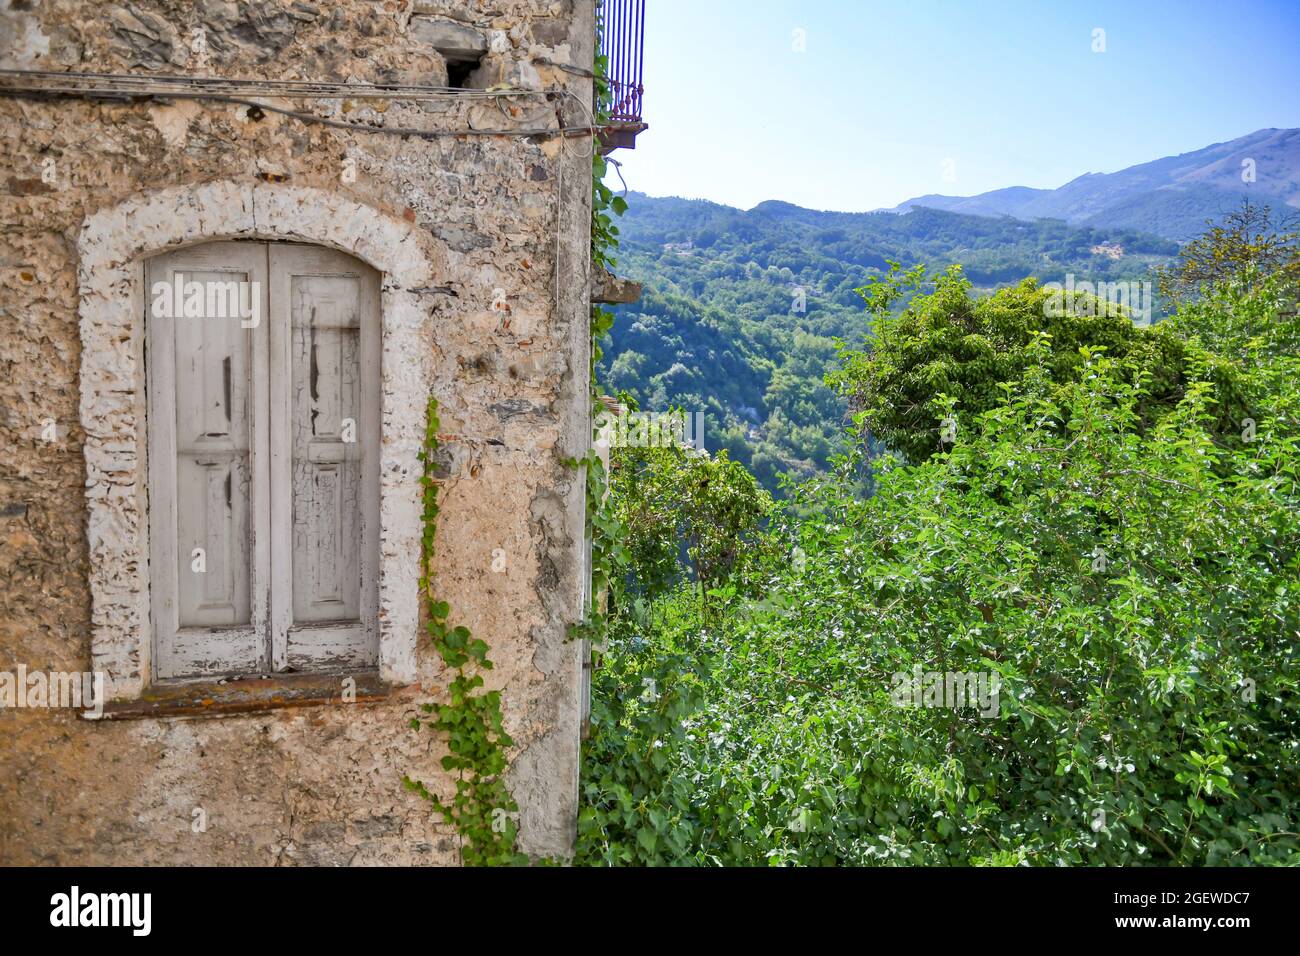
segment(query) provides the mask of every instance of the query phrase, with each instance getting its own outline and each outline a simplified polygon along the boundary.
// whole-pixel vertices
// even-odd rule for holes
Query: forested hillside
[[[861,298],[854,290],[887,271],[889,260],[938,268],[959,262],[977,290],[986,291],[1033,276],[1043,281],[1063,281],[1068,273],[1093,282],[1148,278],[1151,266],[1167,262],[1178,250],[1175,242],[1131,231],[1072,227],[1054,219],[1031,222],[922,209],[909,214],[820,212],[774,201],[744,211],[700,200],[650,197],[633,193],[621,225],[618,273],[646,284],[641,302],[620,308],[611,335],[605,340],[601,379],[610,390],[630,392],[647,411],[675,406],[707,412],[706,445],[724,449],[751,469],[765,487],[775,489],[780,472],[804,475],[823,469],[838,440],[845,405],[822,380],[836,360],[836,338],[862,345],[868,325]]]

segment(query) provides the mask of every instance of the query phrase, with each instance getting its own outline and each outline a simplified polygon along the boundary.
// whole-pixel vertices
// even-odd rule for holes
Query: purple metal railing
[[[645,0],[603,0],[601,5],[603,21],[601,50],[608,60],[608,77],[611,89],[610,120],[616,124],[643,124],[642,109],[643,88],[642,81]]]

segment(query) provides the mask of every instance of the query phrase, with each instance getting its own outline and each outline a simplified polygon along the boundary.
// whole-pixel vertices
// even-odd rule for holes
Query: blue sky
[[[814,208],[859,211],[888,206],[927,192],[966,195],[1011,185],[1056,187],[1085,172],[1107,172],[1241,136],[1263,127],[1300,127],[1300,0],[1074,2],[1070,0],[900,0],[647,0],[645,52],[645,115],[652,128],[640,136],[636,149],[615,152],[630,187],[650,194],[700,197],[744,208],[772,198]],[[1093,30],[1104,29],[1105,52],[1093,53]],[[796,51],[797,30],[803,31],[804,52]]]

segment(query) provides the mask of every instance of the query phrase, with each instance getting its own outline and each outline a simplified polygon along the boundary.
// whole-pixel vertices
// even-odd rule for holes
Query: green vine
[[[504,728],[500,691],[485,691],[482,672],[493,669],[486,642],[473,637],[467,627],[448,625],[449,605],[433,596],[432,567],[438,510],[438,487],[432,473],[440,426],[437,399],[430,397],[427,408],[425,443],[419,457],[423,464],[422,551],[420,589],[426,605],[427,629],[442,662],[455,673],[446,691],[446,703],[424,703],[420,709],[428,716],[411,718],[411,728],[419,730],[422,726],[445,737],[448,750],[441,763],[443,770],[456,775],[456,795],[447,801],[407,775],[403,786],[430,801],[446,823],[453,825],[461,839],[461,858],[464,865],[508,865],[528,862],[516,848],[518,807],[505,785],[506,749],[514,743]]]
[[[442,759],[443,770],[456,775],[456,793],[449,801],[428,789],[425,784],[405,775],[403,785],[431,802],[444,821],[455,828],[461,839],[461,860],[466,865],[512,865],[530,862],[516,847],[518,807],[505,785],[506,751],[514,743],[504,728],[500,691],[485,691],[482,673],[493,668],[487,643],[473,637],[465,626],[449,626],[450,605],[436,598],[432,590],[434,542],[439,509],[437,484],[432,473],[440,426],[437,400],[429,397],[425,441],[419,457],[423,464],[422,557],[420,587],[426,606],[427,628],[442,662],[455,672],[442,702],[420,705],[425,717],[411,718],[412,729],[426,728],[445,737],[448,752]],[[585,466],[588,531],[592,539],[592,592],[616,603],[620,567],[627,563],[621,527],[606,496],[607,478],[603,462],[593,449],[581,459],[569,459],[570,466]],[[627,203],[602,182],[609,166],[593,136],[593,189],[591,243],[593,269],[609,269],[615,266],[619,231],[612,218],[626,212]],[[601,357],[600,341],[613,326],[614,313],[593,304],[590,329],[591,395],[593,409],[600,407],[601,392],[595,370]],[[599,24],[594,77],[597,128],[609,122],[608,59],[599,53]],[[606,614],[604,602],[594,601],[591,615],[570,633],[599,641],[605,632]]]

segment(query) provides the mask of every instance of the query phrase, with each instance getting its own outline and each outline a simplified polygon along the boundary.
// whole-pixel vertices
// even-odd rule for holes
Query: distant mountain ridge
[[[1220,219],[1246,199],[1286,212],[1286,206],[1300,211],[1300,129],[1263,129],[1239,138],[1179,155],[1162,158],[1111,173],[1086,173],[1054,190],[1015,186],[966,197],[931,194],[910,199],[887,211],[905,214],[917,206],[980,216],[1006,216],[1026,220],[1055,217],[1073,225],[1115,229],[1131,229],[1182,241],[1202,233],[1206,219]]]
[[[892,211],[858,212],[818,211],[771,199],[745,211],[701,199],[628,194],[616,272],[646,284],[640,302],[616,307],[617,322],[601,343],[600,379],[612,393],[627,392],[649,411],[674,407],[705,412],[708,449],[725,449],[773,490],[782,471],[808,475],[826,466],[840,439],[846,404],[824,384],[823,375],[836,361],[836,339],[862,345],[870,330],[858,288],[888,270],[890,261],[941,269],[958,262],[977,290],[986,291],[1033,276],[1040,281],[1151,281],[1151,268],[1172,261],[1182,240],[1202,233],[1205,218],[1219,219],[1247,196],[1286,214],[1300,205],[1300,130],[1263,130],[1246,137],[1107,174],[1086,174],[1055,190],[1014,186],[971,197],[922,196]],[[1241,182],[1242,160],[1254,159],[1255,183]]]

